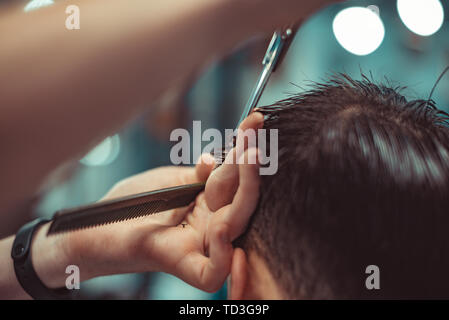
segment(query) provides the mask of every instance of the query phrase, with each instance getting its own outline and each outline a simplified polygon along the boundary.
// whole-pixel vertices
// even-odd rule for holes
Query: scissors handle
[[[283,41],[283,45],[280,53],[274,68],[273,71],[274,72],[276,71],[278,66],[281,65],[289,48],[290,48],[292,42],[301,24],[301,22],[297,23],[284,28],[282,31],[281,36]]]
[[[251,112],[257,105],[265,88],[272,73],[277,69],[284,57],[295,35],[299,25],[293,25],[283,29],[277,30],[274,33],[265,55],[262,62],[263,66],[264,66],[256,85],[245,107],[241,117],[237,125],[237,129],[241,123]]]

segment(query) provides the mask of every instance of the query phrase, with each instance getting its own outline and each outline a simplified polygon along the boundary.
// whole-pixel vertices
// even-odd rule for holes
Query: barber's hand
[[[79,266],[82,280],[102,275],[151,271],[160,271],[170,273],[199,288],[208,291],[215,291],[219,289],[230,271],[233,249],[231,242],[245,230],[247,223],[257,204],[259,192],[259,173],[257,164],[231,164],[225,163],[214,171],[207,183],[206,191],[200,194],[192,205],[186,208],[172,210],[124,222],[55,236],[55,241],[59,243],[66,255],[65,263]],[[152,170],[127,179],[116,185],[103,199],[108,199],[161,188],[204,181],[208,178],[215,165],[212,157],[203,155],[197,167],[165,167]],[[241,140],[228,156],[227,161],[234,156],[256,158],[257,149],[249,148]],[[242,124],[241,129],[257,129],[263,125],[263,116],[259,113],[254,113]],[[60,286],[53,270],[52,274],[47,274],[43,266],[37,271],[47,285],[55,287]],[[247,160],[243,163],[256,163]],[[63,266],[62,275],[66,277]],[[46,226],[40,233],[45,233]],[[36,252],[35,257],[41,256]]]

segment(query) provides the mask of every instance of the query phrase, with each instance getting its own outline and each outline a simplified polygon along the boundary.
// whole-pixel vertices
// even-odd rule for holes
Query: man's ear
[[[233,300],[240,300],[244,298],[246,289],[248,282],[248,267],[246,255],[244,251],[240,248],[236,248],[234,251],[231,268],[231,275],[230,280],[228,284],[228,299]]]

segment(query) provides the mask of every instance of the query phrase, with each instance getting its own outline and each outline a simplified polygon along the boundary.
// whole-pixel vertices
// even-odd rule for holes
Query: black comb
[[[47,235],[77,230],[128,220],[143,216],[149,215],[168,210],[183,207],[189,205],[204,188],[204,183],[184,185],[152,191],[114,199],[85,206],[57,211],[54,215]]]

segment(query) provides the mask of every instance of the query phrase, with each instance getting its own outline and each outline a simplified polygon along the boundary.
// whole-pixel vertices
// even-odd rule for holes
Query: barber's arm
[[[61,1],[52,6],[25,14],[22,7],[4,9],[0,14],[0,148],[1,152],[0,165],[0,224],[8,220],[7,215],[20,203],[32,195],[45,177],[63,161],[80,155],[96,142],[113,132],[172,86],[203,64],[259,32],[271,33],[274,28],[303,18],[331,1],[327,0],[156,0],[73,0],[69,5],[78,5],[80,9],[80,30],[66,30],[65,23],[67,2]]]
[[[38,229],[31,246],[32,262],[38,276],[45,286],[52,288],[64,287],[67,276],[65,272],[67,266],[74,265],[79,266],[81,281],[100,276],[113,274],[152,271],[160,271],[170,273],[201,289],[212,292],[219,289],[229,273],[234,251],[231,243],[244,231],[251,215],[256,207],[259,194],[259,173],[256,159],[258,150],[245,145],[243,139],[238,139],[236,148],[231,151],[223,165],[212,172],[215,164],[212,157],[203,155],[196,167],[161,167],[127,179],[117,184],[103,199],[108,199],[160,188],[204,181],[208,178],[205,192],[201,193],[192,206],[115,224],[47,237],[48,223]],[[14,236],[0,241],[0,299],[29,298],[16,279],[13,262],[10,255]],[[244,130],[261,128],[263,124],[263,116],[259,113],[254,113],[243,122],[240,128]]]

